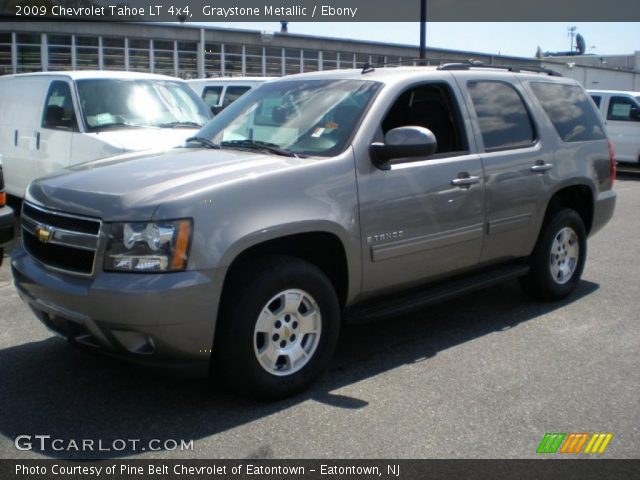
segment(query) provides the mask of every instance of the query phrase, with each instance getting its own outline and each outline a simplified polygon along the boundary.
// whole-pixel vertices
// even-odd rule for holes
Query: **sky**
[[[567,51],[571,48],[568,27],[577,26],[576,33],[580,33],[586,40],[587,52],[598,55],[613,54],[629,54],[640,50],[640,23],[571,23],[567,22],[497,23],[458,23],[439,22],[427,24],[427,46],[457,50],[529,57],[533,57],[539,45],[543,51]],[[291,22],[288,27],[290,33],[304,34],[415,45],[419,45],[419,23],[373,23]],[[276,22],[251,22],[239,23],[226,22],[207,24],[213,26],[242,29],[279,31],[281,25]]]

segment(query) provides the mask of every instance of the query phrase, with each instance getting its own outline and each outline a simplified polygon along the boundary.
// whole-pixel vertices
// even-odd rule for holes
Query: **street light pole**
[[[421,0],[420,21],[420,48],[419,57],[421,61],[420,64],[425,66],[426,54],[426,21],[427,13],[426,15],[427,7],[427,0]]]

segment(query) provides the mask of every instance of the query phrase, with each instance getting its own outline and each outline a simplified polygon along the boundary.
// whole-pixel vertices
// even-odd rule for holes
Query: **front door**
[[[34,177],[44,176],[68,166],[70,162],[73,136],[78,133],[78,126],[73,99],[71,85],[65,80],[56,80],[51,83],[44,102],[43,115],[39,132],[40,140],[39,150],[34,158]]]
[[[358,187],[363,256],[363,293],[367,295],[392,287],[398,288],[423,282],[473,266],[478,262],[483,244],[484,198],[483,175],[479,156],[469,148],[470,135],[461,121],[459,95],[454,84],[447,81],[439,81],[412,86],[398,96],[379,126],[379,137],[395,127],[414,125],[428,128],[434,133],[438,142],[438,149],[434,155],[394,165],[387,170],[378,169],[371,164],[358,172]]]

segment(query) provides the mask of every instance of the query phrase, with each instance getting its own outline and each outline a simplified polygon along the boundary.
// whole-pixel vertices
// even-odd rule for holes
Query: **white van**
[[[640,162],[640,92],[627,91],[587,90],[598,107],[605,121],[607,132],[615,147],[617,160],[621,162]]]
[[[216,78],[187,80],[188,83],[215,115],[248,91],[260,85],[265,82],[277,78],[275,77],[221,77]]]
[[[98,71],[71,71],[22,74],[0,77],[0,153],[3,157],[6,192],[12,195],[22,197],[27,186],[32,180],[73,164],[133,151],[166,149],[181,144],[211,118],[211,113],[184,81],[166,76],[126,72]]]

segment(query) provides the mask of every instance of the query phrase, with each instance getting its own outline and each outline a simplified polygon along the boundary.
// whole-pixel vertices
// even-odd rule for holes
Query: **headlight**
[[[141,223],[118,223],[112,224],[109,234],[105,256],[104,269],[112,271],[151,272],[152,271],[159,272],[180,271],[186,268],[192,228],[192,220],[178,220],[174,221]]]

